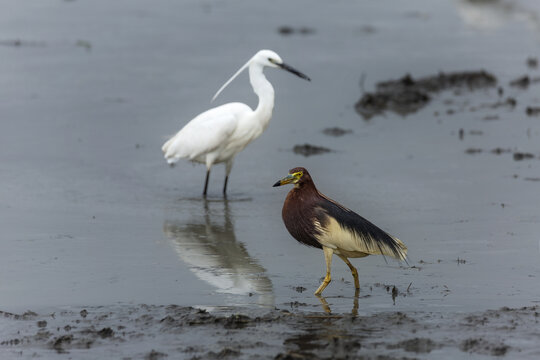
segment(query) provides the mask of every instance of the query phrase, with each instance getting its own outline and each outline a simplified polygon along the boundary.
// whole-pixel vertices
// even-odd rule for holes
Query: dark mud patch
[[[519,152],[515,152],[513,155],[513,159],[516,161],[526,160],[527,159],[531,159],[535,158],[534,154],[530,153]]]
[[[285,25],[278,27],[277,31],[280,35],[284,36],[297,35],[295,34],[302,35],[310,35],[315,33],[315,29],[308,27],[298,27],[298,28],[291,26]]]
[[[497,80],[495,76],[483,70],[478,71],[447,73],[440,73],[436,75],[423,77],[415,80],[409,73],[400,79],[381,82],[377,83],[375,92],[369,93],[365,93],[359,101],[355,104],[355,108],[358,113],[366,119],[376,115],[382,114],[386,111],[391,111],[403,115],[407,115],[416,112],[428,104],[431,99],[431,94],[451,89],[463,89],[472,90],[491,87],[497,85]]]
[[[469,148],[465,150],[465,153],[471,155],[472,155],[480,153],[484,152],[483,151],[483,150],[479,148]]]
[[[526,108],[526,114],[529,116],[540,116],[540,107],[534,107],[530,106]]]
[[[527,66],[531,69],[535,69],[538,68],[538,59],[534,57],[529,57],[526,61]]]
[[[333,127],[331,128],[327,128],[322,131],[323,133],[324,134],[329,136],[340,137],[344,135],[353,133],[353,130],[349,129],[344,129],[337,127]]]
[[[460,349],[465,352],[483,354],[497,356],[502,356],[506,354],[510,348],[509,346],[501,342],[493,343],[482,338],[470,338],[463,341],[460,346]]]
[[[306,157],[314,155],[317,155],[331,152],[333,151],[329,149],[321,146],[317,146],[309,144],[305,143],[307,144],[299,145],[295,145],[292,151],[296,154],[302,155]]]
[[[423,356],[437,350],[438,357],[451,358],[460,353],[532,358],[538,355],[537,341],[540,334],[538,306],[515,309],[507,308],[469,313],[409,312],[390,311],[359,316],[346,314],[329,314],[322,312],[303,312],[303,308],[312,306],[304,304],[296,307],[295,311],[230,308],[218,309],[212,312],[191,307],[169,306],[130,305],[87,308],[87,316],[82,319],[78,310],[58,310],[53,314],[36,314],[29,318],[22,315],[3,317],[4,326],[0,334],[0,353],[6,356],[29,357],[46,357],[50,350],[70,356],[91,355],[95,358],[117,358],[120,353],[124,358],[145,359],[179,358],[208,359],[280,359],[397,358]],[[46,320],[49,332],[35,324]]]
[[[408,352],[423,353],[429,353],[433,350],[443,346],[438,344],[432,340],[428,338],[414,338],[412,339],[405,340],[393,345],[388,345],[387,348],[392,349],[402,349]]]
[[[540,77],[538,77],[532,78],[527,75],[518,78],[511,81],[510,81],[509,85],[513,87],[524,89],[527,89],[530,85],[538,83],[540,83]]]
[[[3,39],[5,40],[0,40],[0,46],[13,47],[19,48],[20,47],[42,47],[47,46],[45,42],[16,39]]]
[[[471,147],[466,149],[465,152],[467,154],[472,155],[484,153],[489,153],[497,155],[507,154],[511,153],[513,161],[518,161],[529,160],[537,158],[533,153],[516,151],[511,149],[498,147],[493,149],[489,151],[484,151],[484,149]]]

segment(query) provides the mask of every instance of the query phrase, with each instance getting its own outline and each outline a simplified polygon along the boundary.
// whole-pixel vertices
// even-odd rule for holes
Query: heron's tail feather
[[[385,251],[384,255],[388,255],[400,260],[406,261],[407,259],[407,252],[408,250],[406,246],[402,241],[395,237],[390,235],[390,236],[393,241],[393,243],[391,249],[392,250],[387,253]]]

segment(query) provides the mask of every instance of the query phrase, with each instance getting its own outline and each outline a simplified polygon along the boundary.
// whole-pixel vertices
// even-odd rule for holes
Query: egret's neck
[[[255,111],[256,119],[260,120],[263,124],[263,127],[266,127],[271,118],[274,105],[274,91],[273,87],[263,74],[263,67],[257,64],[252,64],[249,68],[249,72],[250,82],[259,99],[258,105]]]

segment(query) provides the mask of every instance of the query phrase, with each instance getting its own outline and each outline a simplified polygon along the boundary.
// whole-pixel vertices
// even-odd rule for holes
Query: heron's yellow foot
[[[331,281],[331,278],[330,273],[327,273],[322,283],[317,290],[316,289],[315,295],[320,295],[327,286]]]

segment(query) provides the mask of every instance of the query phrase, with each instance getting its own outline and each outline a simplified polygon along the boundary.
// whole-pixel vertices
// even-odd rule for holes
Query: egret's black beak
[[[280,63],[282,64],[275,64],[280,67],[280,68],[292,73],[299,77],[308,81],[311,81],[311,79],[306,75],[297,70],[290,66],[284,63]]]

